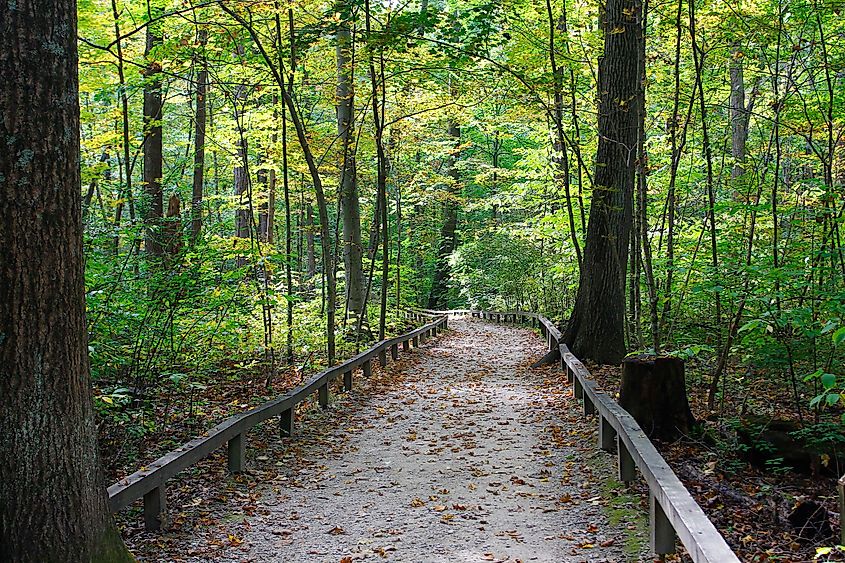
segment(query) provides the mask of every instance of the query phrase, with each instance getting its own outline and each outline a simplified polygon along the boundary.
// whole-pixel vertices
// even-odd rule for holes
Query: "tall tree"
[[[122,562],[131,560],[110,517],[99,461],[89,375],[83,267],[77,54],[76,2],[72,0],[19,0],[0,11],[0,74],[4,82],[0,92],[0,136],[5,144],[0,154],[0,294],[0,520],[0,561]]]
[[[163,252],[160,229],[163,212],[163,193],[161,184],[163,172],[162,105],[161,63],[156,51],[162,43],[161,20],[161,8],[152,0],[147,3],[148,14],[145,55],[148,63],[144,73],[146,78],[143,97],[144,127],[144,155],[143,176],[145,199],[143,209],[143,216],[145,227],[145,249],[152,256],[160,256]]]
[[[195,100],[196,104],[195,113],[195,143],[192,192],[192,229],[191,242],[195,242],[201,231],[202,223],[202,204],[204,192],[205,154],[206,120],[206,95],[208,83],[208,71],[204,49],[207,41],[207,30],[201,29],[197,33],[198,51],[194,61],[197,72]]]
[[[575,305],[564,334],[564,341],[576,355],[602,363],[620,363],[625,354],[625,289],[629,238],[632,226],[633,193],[638,129],[638,104],[642,103],[642,91],[639,84],[638,55],[642,32],[641,21],[641,3],[637,0],[607,0],[604,27],[604,56],[599,62],[599,97],[598,143],[591,210],[585,243],[583,265]]]
[[[458,213],[459,174],[456,163],[458,157],[461,135],[460,127],[454,119],[450,118],[448,122],[447,134],[454,141],[454,147],[447,158],[447,186],[443,208],[443,222],[441,228],[433,281],[428,303],[428,308],[444,308],[447,304],[446,299],[448,291],[448,283],[450,270],[449,259],[457,244],[456,236]]]
[[[355,130],[354,85],[353,79],[354,61],[354,48],[351,30],[352,4],[347,0],[343,0],[337,4],[337,10],[340,15],[336,36],[337,86],[336,90],[337,128],[342,147],[342,159],[340,177],[341,209],[343,228],[342,239],[345,276],[347,311],[354,324],[363,311],[364,279],[362,257],[360,209],[357,178]]]

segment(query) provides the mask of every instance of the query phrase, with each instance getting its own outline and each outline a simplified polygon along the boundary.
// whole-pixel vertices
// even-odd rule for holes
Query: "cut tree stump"
[[[622,365],[621,386],[619,404],[635,418],[645,433],[651,438],[668,441],[676,439],[682,434],[687,434],[696,422],[690,410],[685,384],[684,365],[682,359],[666,356],[640,355],[625,358]]]

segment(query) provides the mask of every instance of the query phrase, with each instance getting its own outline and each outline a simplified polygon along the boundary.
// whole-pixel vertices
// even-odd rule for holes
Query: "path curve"
[[[344,395],[324,413],[314,414],[300,424],[286,448],[256,453],[253,461],[268,481],[247,513],[231,507],[229,514],[216,514],[217,527],[205,527],[205,535],[187,534],[192,543],[177,550],[188,561],[344,562],[384,558],[402,562],[565,561],[625,561],[622,547],[631,532],[609,524],[601,489],[610,472],[608,457],[595,451],[590,427],[585,426],[559,371],[529,369],[530,363],[545,352],[542,341],[528,329],[496,325],[472,319],[454,319],[448,333],[406,354],[382,375]]]

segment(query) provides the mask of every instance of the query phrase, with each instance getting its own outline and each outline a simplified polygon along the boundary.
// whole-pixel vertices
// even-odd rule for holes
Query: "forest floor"
[[[817,503],[830,513],[832,529],[838,533],[838,511],[835,478],[827,475],[810,475],[799,473],[777,464],[762,468],[751,465],[742,455],[743,446],[738,443],[730,424],[731,412],[742,412],[741,405],[732,403],[741,401],[742,394],[736,393],[726,400],[720,417],[707,409],[707,386],[696,373],[687,373],[690,406],[696,419],[701,425],[694,436],[686,436],[672,443],[655,442],[658,449],[742,561],[753,562],[784,561],[792,563],[815,561],[816,547],[834,546],[836,538],[813,537],[794,528],[788,518],[797,504],[803,501]],[[599,387],[617,398],[622,369],[617,367],[589,365],[589,368]],[[774,410],[782,416],[791,409],[781,406],[789,403],[790,397],[779,397],[773,389],[761,392],[776,406]],[[845,559],[845,553],[835,552],[821,561]]]
[[[143,532],[137,510],[121,514],[122,533],[140,561],[304,561],[348,562],[363,559],[409,561],[650,561],[647,552],[647,506],[642,488],[626,489],[614,479],[614,457],[596,449],[595,421],[585,421],[559,370],[531,370],[528,365],[545,352],[543,342],[529,330],[454,319],[448,333],[408,353],[367,380],[358,379],[352,393],[333,393],[330,409],[302,409],[293,438],[278,439],[276,427],[266,423],[250,434],[247,473],[227,477],[223,455],[212,456],[179,479],[168,491],[171,521],[164,533]]]

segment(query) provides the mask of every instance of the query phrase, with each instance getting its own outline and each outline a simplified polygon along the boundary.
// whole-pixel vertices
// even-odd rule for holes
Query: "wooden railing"
[[[606,451],[617,451],[619,479],[627,484],[635,480],[637,468],[648,484],[650,501],[650,545],[656,555],[675,553],[676,537],[680,540],[693,560],[698,563],[734,563],[739,561],[724,539],[661,455],[633,417],[604,392],[598,389],[588,370],[568,349],[561,341],[562,334],[549,319],[536,313],[521,311],[494,312],[471,310],[436,311],[423,309],[418,311],[428,314],[477,317],[502,323],[528,323],[539,328],[547,340],[549,350],[559,349],[560,353],[560,368],[565,371],[576,398],[582,401],[584,416],[598,414],[598,447]]]
[[[315,392],[318,396],[318,402],[323,408],[329,404],[329,384],[342,375],[344,390],[352,389],[354,371],[360,368],[364,377],[371,375],[373,358],[377,358],[381,366],[386,366],[388,352],[393,360],[399,359],[399,346],[405,351],[418,346],[428,338],[447,328],[448,316],[409,311],[410,318],[430,320],[424,326],[399,336],[381,341],[350,359],[316,374],[306,381],[282,395],[261,405],[227,419],[214,427],[202,436],[195,438],[138,471],[110,486],[108,492],[111,511],[116,512],[143,497],[144,522],[148,529],[159,529],[166,518],[166,483],[176,474],[203,459],[222,446],[227,445],[229,471],[235,473],[243,471],[248,432],[258,424],[274,417],[279,417],[280,435],[287,438],[293,434],[294,408]]]

